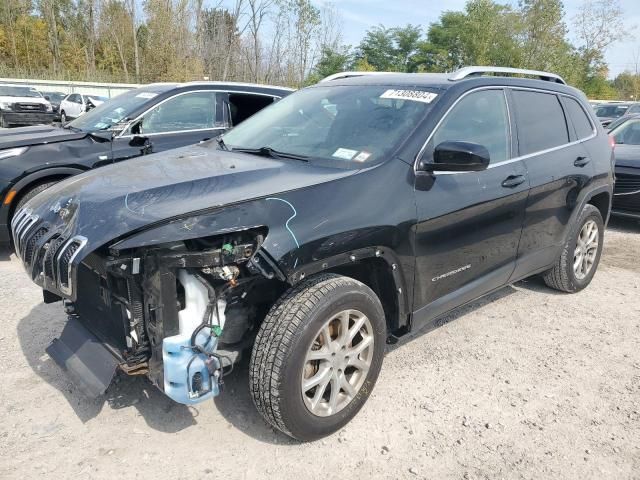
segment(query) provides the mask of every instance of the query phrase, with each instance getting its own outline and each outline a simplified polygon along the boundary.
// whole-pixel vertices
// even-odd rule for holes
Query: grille
[[[37,215],[33,215],[30,209],[22,209],[16,213],[11,223],[11,229],[16,253],[22,260],[25,268],[36,282],[49,290],[57,290],[66,295],[70,296],[73,288],[71,276],[73,265],[73,260],[86,243],[87,239],[81,236],[75,236],[71,238],[49,229],[48,224],[42,224]]]
[[[38,103],[32,103],[20,102],[14,104],[14,111],[19,112],[42,112],[46,111],[46,105]]]
[[[27,264],[33,264],[32,259],[33,254],[36,246],[41,239],[45,236],[48,231],[47,227],[40,227],[30,236],[27,237],[24,242],[24,246],[23,261]]]
[[[640,176],[628,175],[623,175],[617,174],[616,179],[614,191],[618,194],[623,193],[632,193],[630,192],[640,191]]]
[[[613,205],[613,210],[622,210],[636,212],[640,212],[640,192],[635,194],[625,195],[618,195],[614,196]]]
[[[58,255],[57,265],[58,271],[58,278],[60,287],[68,289],[70,285],[69,284],[70,267],[72,260],[82,245],[81,241],[77,239],[71,241],[64,246]]]

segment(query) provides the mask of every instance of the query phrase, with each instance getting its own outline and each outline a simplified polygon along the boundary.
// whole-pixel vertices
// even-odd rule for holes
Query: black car
[[[371,393],[381,368],[385,344],[409,332],[435,327],[444,313],[525,277],[540,273],[551,288],[576,293],[590,283],[598,266],[613,193],[613,150],[583,94],[552,73],[470,66],[452,74],[340,74],[291,95],[265,109],[216,140],[92,171],[61,183],[26,203],[11,225],[17,252],[29,276],[44,290],[45,302],[63,301],[70,318],[62,334],[47,350],[89,396],[105,392],[117,368],[127,374],[145,375],[171,399],[188,405],[219,395],[224,377],[244,352],[250,350],[250,391],[257,409],[274,427],[300,440],[313,440],[340,429],[356,414]],[[540,79],[510,78],[509,74],[534,75]]]
[[[615,154],[616,158],[615,173],[616,177],[612,211],[614,215],[640,219],[640,115],[632,115],[627,117],[609,132],[615,143]]]
[[[45,99],[49,100],[52,106],[52,110],[54,114],[53,121],[60,121],[60,103],[67,95],[66,93],[53,91],[47,91],[42,93]]]
[[[9,239],[8,225],[15,211],[26,201],[64,178],[98,167],[154,152],[159,152],[207,140],[217,136],[269,104],[291,93],[288,88],[248,84],[207,82],[179,84],[155,84],[123,93],[62,127],[54,126],[36,126],[0,131],[0,197],[3,201],[0,207],[0,243],[7,243]]]

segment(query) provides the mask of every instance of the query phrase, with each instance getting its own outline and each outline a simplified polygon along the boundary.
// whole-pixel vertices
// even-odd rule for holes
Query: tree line
[[[469,0],[462,11],[444,11],[437,21],[427,26],[411,25],[389,28],[382,25],[369,29],[357,46],[345,45],[342,35],[343,22],[335,5],[327,3],[319,7],[309,0],[244,0],[206,5],[199,0],[25,0],[0,0],[0,76],[142,83],[203,79],[268,83],[300,87],[342,70],[367,70],[413,72],[445,72],[466,65],[497,65],[553,71],[594,98],[637,98],[640,93],[640,75],[637,67],[610,82],[604,55],[607,49],[624,36],[624,14],[617,0],[584,0],[574,18],[566,18],[562,0],[521,0],[516,7],[489,0]],[[569,39],[569,25],[574,35]]]

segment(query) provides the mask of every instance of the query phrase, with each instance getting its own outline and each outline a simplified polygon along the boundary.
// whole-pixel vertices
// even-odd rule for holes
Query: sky
[[[386,27],[403,26],[407,24],[420,25],[426,27],[431,23],[437,21],[441,13],[446,10],[463,10],[467,0],[428,1],[412,0],[335,0],[334,3],[342,16],[344,25],[343,32],[345,44],[357,45],[367,30],[374,26],[382,24]],[[609,76],[613,78],[626,69],[631,70],[634,66],[634,53],[640,55],[640,34],[635,38],[633,34],[640,26],[640,0],[619,0],[625,15],[625,23],[627,31],[631,32],[626,39],[611,46],[607,51],[605,57],[609,67]],[[565,22],[569,29],[569,39],[573,41],[572,20],[583,0],[565,0]],[[517,0],[498,0],[498,3],[509,4],[517,7]],[[320,6],[324,0],[312,0],[314,4]]]

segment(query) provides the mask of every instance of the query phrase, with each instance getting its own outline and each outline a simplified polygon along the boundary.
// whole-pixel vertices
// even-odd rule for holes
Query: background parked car
[[[626,115],[636,114],[640,114],[640,103],[627,103],[614,102],[602,104],[595,108],[595,112],[603,127],[607,127],[615,120]]]
[[[52,110],[54,114],[54,121],[60,121],[60,105],[62,101],[67,95],[65,92],[45,91],[41,92],[45,99],[46,99],[50,102],[52,106]]]
[[[109,99],[108,98],[95,95],[87,95],[78,93],[74,93],[66,96],[60,103],[60,121],[63,123],[76,118],[88,111],[102,104]]]
[[[43,123],[50,123],[54,116],[51,103],[44,98],[42,94],[30,86],[12,85],[6,85],[0,85],[0,128],[6,128],[12,125],[33,125]]]
[[[640,219],[640,114],[626,116],[609,132],[615,142],[616,161],[615,170],[616,177],[612,213],[614,215],[636,218]]]
[[[0,132],[0,196],[3,200],[0,206],[0,243],[9,242],[8,224],[17,208],[34,196],[64,178],[94,168],[146,154],[184,146],[214,138],[258,111],[290,93],[291,89],[258,85],[231,83],[201,82],[181,84],[154,84],[121,94],[62,127],[53,126],[17,128]]]

